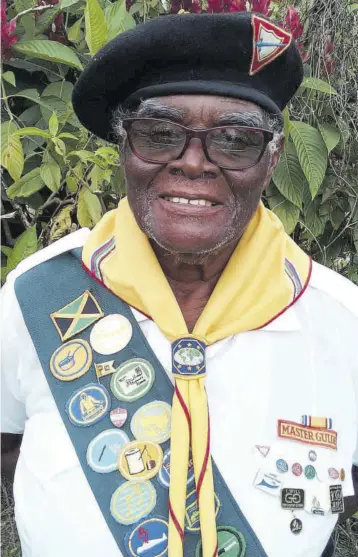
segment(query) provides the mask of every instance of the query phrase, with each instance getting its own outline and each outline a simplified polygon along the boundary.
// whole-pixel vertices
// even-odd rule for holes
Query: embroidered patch
[[[118,457],[118,469],[124,478],[128,480],[136,479],[147,480],[152,478],[158,473],[163,461],[163,453],[161,447],[158,445],[149,441],[132,441],[123,446]]]
[[[259,71],[278,57],[290,46],[292,39],[292,35],[287,31],[276,25],[272,22],[255,15],[252,16],[253,38],[253,45],[252,58],[249,73],[250,77]]]
[[[90,342],[93,349],[98,353],[104,355],[110,355],[118,352],[124,348],[129,342],[132,337],[132,326],[129,320],[125,316],[118,314],[111,314],[101,319],[93,328],[90,335]]]
[[[242,533],[235,529],[229,526],[220,526],[217,528],[218,542],[218,551],[217,555],[227,557],[244,557],[246,552],[246,541]],[[202,557],[202,544],[201,539],[197,545],[195,553],[195,557]]]
[[[114,373],[116,370],[114,366],[114,360],[109,361],[101,363],[97,363],[95,364],[96,374],[98,378]]]
[[[206,344],[193,338],[183,338],[176,341],[172,344],[172,372],[181,376],[185,376],[189,378],[193,376],[197,377],[205,374],[206,370],[205,363],[205,352]]]
[[[308,444],[326,447],[330,449],[337,450],[337,431],[308,426],[304,426],[298,423],[284,420],[278,420],[278,436],[281,438]]]
[[[156,491],[150,481],[131,481],[123,483],[113,494],[111,500],[110,507],[111,513],[114,519],[121,524],[126,525],[134,524],[149,514],[155,508],[157,497]]]
[[[89,290],[88,290],[59,310],[50,314],[50,316],[59,334],[62,341],[65,341],[76,335],[100,319],[104,315],[98,303]]]
[[[153,517],[139,523],[128,535],[125,540],[126,548],[129,556],[134,557],[163,557],[167,555],[168,545],[168,523],[163,517]]]
[[[293,488],[283,488],[281,494],[281,507],[284,509],[303,509],[305,501],[305,493],[303,489]]]
[[[278,497],[280,494],[280,489],[282,486],[282,480],[277,474],[271,473],[267,473],[259,470],[255,478],[254,483],[255,487],[271,495]]]
[[[132,402],[144,396],[151,388],[153,384],[155,376],[155,372],[153,367],[146,359],[136,358],[127,361],[120,365],[117,369],[111,380],[111,390],[115,397],[119,400],[128,402]]]
[[[196,489],[194,489],[189,493],[188,493],[186,498],[185,521],[185,531],[193,533],[200,531],[200,516],[196,493]],[[218,496],[214,492],[215,508],[215,515],[217,519],[219,513],[221,504]]]
[[[170,458],[171,452],[169,448],[164,454],[163,463],[158,475],[158,480],[161,485],[166,488],[169,488],[170,482]],[[189,455],[188,473],[187,480],[187,487],[194,481],[195,477],[194,472],[193,461],[191,453]]]
[[[101,420],[110,410],[110,396],[106,389],[101,385],[94,383],[92,383],[82,387],[72,394],[67,403],[66,409],[69,419],[74,425],[82,427],[89,426]]]
[[[329,487],[330,495],[331,511],[333,514],[338,513],[343,513],[344,511],[344,502],[342,486],[340,485],[332,485],[330,486]]]
[[[263,457],[266,457],[270,450],[270,446],[255,445],[255,447]]]
[[[139,408],[132,418],[130,427],[135,438],[139,440],[148,440],[160,444],[166,441],[170,438],[171,428],[171,409],[170,405],[163,401],[153,401]]]
[[[127,419],[127,410],[123,408],[116,408],[110,412],[110,419],[112,423],[115,427],[120,428],[123,426]]]
[[[92,351],[90,345],[85,341],[81,339],[72,340],[57,348],[51,357],[50,362],[50,369],[53,375],[62,381],[71,381],[82,376],[90,369],[92,362]]]
[[[332,429],[333,425],[332,419],[331,418],[321,417],[316,417],[308,415],[302,415],[302,425],[312,427],[326,429]]]
[[[117,461],[120,450],[129,440],[128,436],[122,431],[111,429],[102,432],[98,435],[89,443],[87,451],[87,462],[91,469],[99,473],[108,473],[117,470]]]

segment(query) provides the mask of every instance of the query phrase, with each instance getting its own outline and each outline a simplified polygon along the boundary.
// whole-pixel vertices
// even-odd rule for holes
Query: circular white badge
[[[103,318],[94,325],[90,335],[90,342],[93,349],[98,353],[104,355],[110,355],[118,352],[124,348],[129,342],[132,336],[132,327],[130,321],[125,316],[118,314],[112,314]]]

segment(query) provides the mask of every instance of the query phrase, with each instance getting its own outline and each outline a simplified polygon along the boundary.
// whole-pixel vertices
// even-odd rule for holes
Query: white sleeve
[[[22,322],[22,317],[14,291],[14,279],[11,272],[7,282],[0,292],[1,314],[1,331],[0,335],[1,351],[1,431],[4,433],[23,433],[26,417],[25,404],[21,397],[19,375],[19,361],[18,356],[19,352],[25,348],[21,344],[21,339],[18,332],[23,326]]]

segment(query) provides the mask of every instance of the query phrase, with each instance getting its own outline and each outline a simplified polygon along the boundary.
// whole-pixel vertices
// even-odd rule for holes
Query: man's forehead
[[[231,113],[249,112],[261,114],[261,110],[259,106],[252,102],[244,100],[227,97],[212,95],[170,95],[170,96],[151,98],[153,104],[157,104],[159,106],[175,108],[184,116],[194,113],[200,112],[217,116],[222,114]]]

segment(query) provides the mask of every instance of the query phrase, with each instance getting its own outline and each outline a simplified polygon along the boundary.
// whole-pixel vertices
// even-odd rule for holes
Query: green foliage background
[[[165,0],[137,0],[129,7],[124,0],[63,0],[39,9],[35,0],[15,0],[7,9],[8,19],[17,18],[17,34],[19,39],[4,56],[2,73],[1,190],[3,242],[2,251],[2,279],[25,257],[77,228],[95,225],[106,211],[115,208],[125,189],[118,148],[91,135],[82,127],[73,111],[71,100],[73,85],[82,69],[100,48],[118,34],[151,17],[157,17],[171,10]],[[304,24],[305,79],[296,97],[284,113],[286,138],[285,149],[264,198],[265,203],[281,218],[287,231],[314,259],[339,271],[358,284],[358,123],[358,100],[357,95],[358,57],[356,45],[358,33],[358,3],[346,0],[296,0],[295,5]],[[273,18],[281,20],[291,2],[272,2]],[[65,14],[59,30],[53,23],[60,14]],[[333,51],[327,59],[327,43],[333,44]]]

